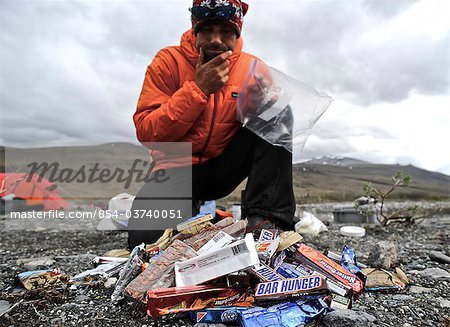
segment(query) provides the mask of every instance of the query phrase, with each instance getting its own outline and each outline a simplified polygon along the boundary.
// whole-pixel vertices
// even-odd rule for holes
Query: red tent
[[[23,173],[0,173],[0,197],[11,194],[14,194],[16,198],[24,199],[27,207],[43,207],[43,210],[53,210],[66,209],[72,207],[65,199],[61,198],[56,190],[57,189],[57,185],[35,174],[31,175]]]

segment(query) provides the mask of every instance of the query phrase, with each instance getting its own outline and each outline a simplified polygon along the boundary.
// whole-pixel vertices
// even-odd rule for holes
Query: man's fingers
[[[196,81],[199,86],[206,94],[210,94],[215,92],[223,86],[229,79],[228,73],[231,71],[229,67],[230,63],[227,59],[232,53],[232,51],[227,51],[222,53],[211,60],[205,63],[205,53],[203,49],[199,47],[199,55],[196,67]]]
[[[221,77],[227,76],[230,70],[228,67],[224,67],[226,68],[222,70],[219,72],[219,74]]]
[[[199,49],[199,55],[196,67],[198,68],[199,67],[204,64],[205,60],[204,55],[204,53],[201,47]]]
[[[227,69],[227,67],[229,72],[229,63],[227,59],[226,61],[225,61],[220,65],[212,69],[215,70],[219,75],[223,76],[223,71]]]
[[[212,66],[217,66],[223,63],[232,53],[232,51],[230,50],[225,52],[224,52],[217,56],[212,59],[209,63]]]
[[[230,64],[229,60],[226,60],[217,67],[219,70],[223,70],[227,68],[227,66],[228,68]]]

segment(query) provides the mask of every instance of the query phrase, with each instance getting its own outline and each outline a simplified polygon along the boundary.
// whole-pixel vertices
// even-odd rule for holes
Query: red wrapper
[[[153,289],[148,292],[147,314],[152,317],[157,317],[162,315],[187,311],[199,310],[208,307],[239,306],[251,306],[254,298],[248,297],[248,289],[238,289],[219,287],[212,285],[202,285],[200,286],[176,287],[169,288]]]
[[[351,287],[356,295],[357,296],[362,292],[364,287],[363,282],[354,275],[335,262],[318,251],[302,243],[297,249],[296,258],[300,261],[306,264],[311,266],[324,274],[328,277],[337,280],[350,287]]]

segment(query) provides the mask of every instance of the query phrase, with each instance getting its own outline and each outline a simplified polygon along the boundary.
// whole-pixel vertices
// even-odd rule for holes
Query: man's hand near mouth
[[[215,92],[221,88],[229,79],[228,75],[229,71],[229,61],[226,59],[232,54],[231,50],[224,52],[219,51],[216,57],[207,62],[206,63],[205,54],[202,48],[200,48],[200,53],[196,68],[195,82],[198,86],[203,92],[207,96]]]

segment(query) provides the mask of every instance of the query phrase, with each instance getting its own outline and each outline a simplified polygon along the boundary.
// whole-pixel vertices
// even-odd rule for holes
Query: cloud
[[[395,162],[402,165],[411,165],[420,166],[420,162],[414,156],[406,155],[402,155],[397,157],[396,156]]]
[[[391,18],[397,15],[406,10],[413,5],[418,3],[420,0],[404,0],[402,1],[361,1],[362,7],[366,9],[368,13],[377,15],[383,18]]]
[[[449,174],[450,153],[444,150],[442,142],[450,137],[448,126],[450,126],[450,110],[448,110],[449,96],[433,97],[413,94],[408,99],[398,103],[372,105],[364,108],[342,101],[337,101],[332,105],[313,129],[303,151],[297,148],[293,158],[297,160],[328,155],[351,157],[371,162],[391,164],[396,163],[412,164],[430,170],[438,170]]]
[[[4,79],[2,82],[9,91],[2,94],[2,110],[6,110],[2,138],[5,144],[24,144],[28,146],[36,145],[36,142],[69,142],[74,140],[98,143],[114,140],[132,140],[134,132],[131,118],[144,73],[128,61],[128,57],[114,51],[113,47],[103,46],[107,24],[81,3],[52,3],[51,10],[48,3],[22,3],[18,5],[13,4],[2,15],[9,24],[0,35],[9,50],[2,53],[2,61],[9,63],[3,67],[2,75]],[[142,77],[137,81],[136,76]]]
[[[449,21],[442,12],[450,13],[449,6],[441,1],[441,6],[435,6],[422,2],[405,2],[395,5],[388,1],[379,2],[369,1],[323,1],[319,2],[301,1],[275,7],[272,2],[266,2],[253,6],[254,14],[258,18],[248,23],[246,38],[248,46],[271,64],[319,89],[325,90],[344,99],[360,105],[367,105],[380,102],[398,102],[406,99],[412,91],[433,95],[442,95],[448,91],[450,84],[449,74],[444,68],[448,63],[448,45],[450,41],[450,24],[444,22]],[[423,28],[431,19],[436,20],[435,29]]]

